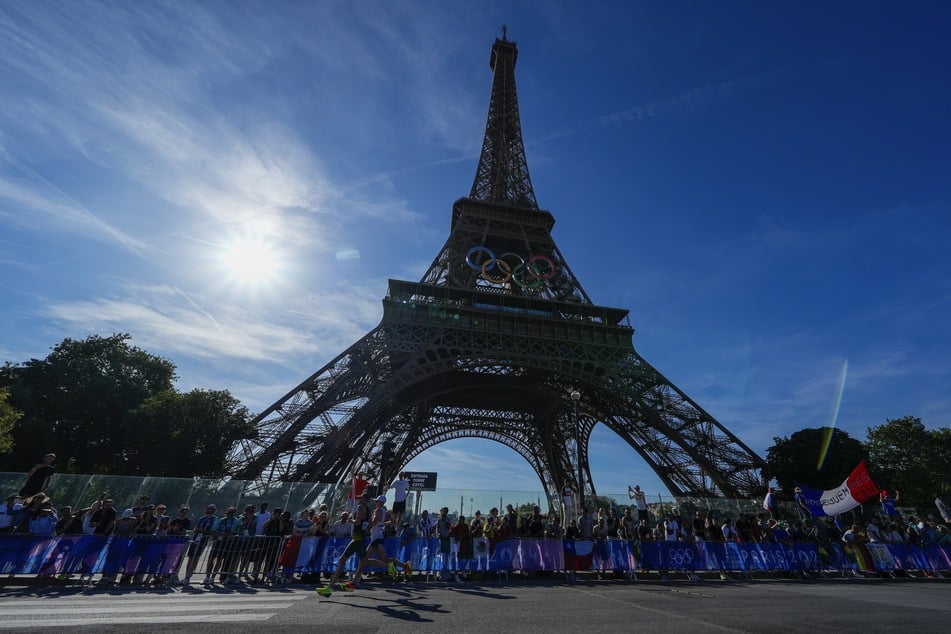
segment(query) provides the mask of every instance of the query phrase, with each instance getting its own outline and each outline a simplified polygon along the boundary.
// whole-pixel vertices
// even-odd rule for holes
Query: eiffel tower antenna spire
[[[515,79],[515,69],[518,53],[516,43],[507,40],[507,26],[502,26],[502,39],[496,39],[491,50],[490,67],[494,73],[483,146],[470,195],[471,199],[508,204],[533,209],[538,207],[528,170],[522,136]]]

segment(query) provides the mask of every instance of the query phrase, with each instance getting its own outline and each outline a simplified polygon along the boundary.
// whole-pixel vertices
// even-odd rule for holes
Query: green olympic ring
[[[474,270],[480,272],[483,279],[493,284],[504,284],[511,280],[523,288],[534,289],[539,287],[542,283],[555,277],[557,273],[557,268],[555,264],[549,257],[542,255],[531,255],[527,262],[521,255],[511,252],[507,252],[497,257],[493,251],[483,246],[474,246],[467,251],[466,258],[467,264]],[[494,276],[488,273],[497,266],[502,273],[502,276]],[[486,258],[477,260],[474,256],[480,253],[485,254]]]

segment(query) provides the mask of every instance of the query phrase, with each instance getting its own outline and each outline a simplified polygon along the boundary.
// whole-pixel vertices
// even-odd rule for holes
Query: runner
[[[375,508],[370,526],[371,540],[366,556],[359,564],[354,577],[354,583],[358,583],[361,579],[362,569],[371,562],[385,568],[392,579],[396,580],[398,573],[396,563],[402,569],[406,578],[411,577],[412,571],[409,562],[401,562],[394,558],[390,558],[386,552],[384,544],[384,537],[386,525],[386,517],[387,513],[385,507],[386,497],[381,495],[375,499]]]
[[[351,540],[343,553],[339,557],[336,571],[327,585],[315,589],[316,593],[322,596],[328,597],[332,594],[334,586],[343,575],[346,563],[352,555],[357,555],[360,562],[356,571],[358,575],[362,568],[362,563],[366,556],[365,534],[369,527],[370,513],[367,503],[370,494],[364,492],[360,499],[355,511],[351,517],[352,525]],[[355,584],[350,581],[344,581],[338,584],[339,589],[350,591],[355,590]]]

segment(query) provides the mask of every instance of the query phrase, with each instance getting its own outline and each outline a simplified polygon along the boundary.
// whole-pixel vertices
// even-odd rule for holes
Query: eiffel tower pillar
[[[554,216],[538,207],[527,168],[515,87],[516,44],[502,37],[491,46],[490,66],[494,74],[483,146],[470,195],[453,203],[449,238],[419,282],[390,280],[379,325],[256,417],[256,434],[233,447],[229,467],[235,478],[256,480],[263,485],[272,480],[343,482],[352,469],[364,468],[384,484],[415,456],[442,442],[459,438],[489,438],[514,450],[532,466],[555,509],[566,481],[580,494],[596,494],[589,467],[588,441],[595,425],[603,424],[639,454],[674,495],[747,496],[762,489],[762,459],[636,353],[627,310],[596,305],[587,295],[552,238]],[[384,441],[388,443],[386,461],[381,460]]]

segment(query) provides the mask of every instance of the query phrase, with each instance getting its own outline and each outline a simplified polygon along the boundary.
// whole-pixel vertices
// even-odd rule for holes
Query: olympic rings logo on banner
[[[511,252],[507,252],[497,257],[491,249],[478,245],[467,250],[466,261],[469,267],[481,273],[481,277],[490,283],[500,285],[512,281],[523,288],[534,289],[557,276],[557,266],[549,257],[542,255],[531,255],[527,261],[521,255]],[[490,273],[497,269],[497,274]]]
[[[689,565],[693,560],[693,554],[692,550],[683,548],[677,549],[671,548],[668,552],[668,557],[671,562],[676,565]]]

